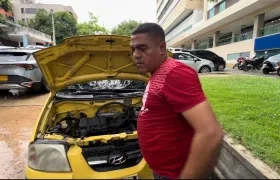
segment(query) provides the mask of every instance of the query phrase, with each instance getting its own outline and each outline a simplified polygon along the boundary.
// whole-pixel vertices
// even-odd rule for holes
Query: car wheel
[[[264,69],[262,70],[263,74],[269,74],[269,71],[266,69]]]
[[[199,69],[199,73],[207,73],[211,72],[211,68],[208,66],[203,66]]]
[[[223,64],[219,64],[218,67],[218,71],[224,71],[225,67],[225,65]]]
[[[33,83],[32,87],[28,90],[30,92],[28,93],[36,94],[40,93],[40,91],[42,87],[42,83],[40,82],[35,82],[37,83]]]
[[[45,80],[44,79],[43,77],[42,80],[42,87],[41,88],[42,92],[49,93],[50,91],[50,90],[47,85]]]
[[[277,69],[277,73],[280,77],[280,68]]]

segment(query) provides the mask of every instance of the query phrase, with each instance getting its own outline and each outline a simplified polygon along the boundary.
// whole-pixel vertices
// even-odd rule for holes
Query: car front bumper
[[[152,171],[144,159],[141,160],[137,165],[127,168],[121,169],[102,172],[98,172],[93,170],[89,165],[83,156],[81,148],[75,146],[71,147],[67,153],[69,163],[72,170],[71,172],[45,172],[32,169],[27,166],[25,170],[25,175],[26,179],[39,179],[43,177],[45,179],[131,179],[129,178],[137,175],[140,179],[153,179]]]

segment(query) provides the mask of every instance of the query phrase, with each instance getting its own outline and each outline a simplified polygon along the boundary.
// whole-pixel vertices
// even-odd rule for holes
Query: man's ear
[[[167,50],[166,46],[166,42],[164,40],[162,43],[161,41],[160,48],[160,52],[161,54],[165,54]]]

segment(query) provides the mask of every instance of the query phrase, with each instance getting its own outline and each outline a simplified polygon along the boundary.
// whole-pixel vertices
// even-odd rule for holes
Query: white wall
[[[216,2],[208,2],[207,8],[209,12],[210,8],[211,9],[217,4],[221,1],[223,0],[219,0]]]
[[[176,5],[180,0],[173,0],[172,4],[170,5],[168,9],[165,13],[161,19],[158,23],[161,25],[164,21],[167,16],[168,16],[171,11]]]
[[[183,31],[183,30],[191,25],[194,27],[199,21],[200,23],[203,18],[203,11],[201,10],[194,10],[192,14],[181,23],[179,25],[166,35],[166,41],[167,41],[172,38],[179,33]]]
[[[163,9],[166,4],[167,4],[168,0],[162,0],[162,3],[157,13],[157,18],[158,18]]]
[[[207,49],[208,50],[209,50],[216,53],[218,55],[222,57],[226,60],[227,60],[227,55],[230,54],[244,52],[250,52],[250,58],[254,53],[254,39],[249,39],[251,40],[247,40],[230,44],[216,47]],[[234,62],[237,60],[233,60],[231,61],[227,61],[230,62]]]
[[[194,10],[193,12],[192,23],[193,25],[199,22],[203,19],[203,10]]]

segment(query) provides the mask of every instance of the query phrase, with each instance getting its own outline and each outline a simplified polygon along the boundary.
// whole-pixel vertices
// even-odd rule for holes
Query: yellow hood
[[[35,52],[34,56],[41,71],[51,91],[56,92],[70,85],[85,82],[96,80],[115,79],[122,79],[141,80],[146,81],[150,75],[143,75],[139,74],[137,67],[134,63],[130,46],[130,37],[126,36],[110,35],[91,35],[89,36],[81,36],[65,39],[62,44]],[[169,56],[173,56],[172,55],[169,51]]]

